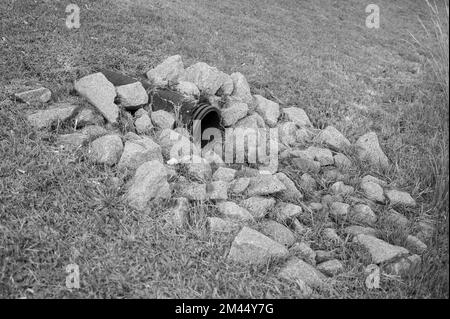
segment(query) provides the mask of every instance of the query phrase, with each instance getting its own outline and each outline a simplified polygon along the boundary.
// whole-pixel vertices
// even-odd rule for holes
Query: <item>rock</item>
[[[303,199],[303,195],[297,188],[294,182],[283,173],[275,173],[275,177],[285,186],[286,190],[280,192],[279,195],[281,200],[285,201],[290,202],[290,201],[295,202]]]
[[[429,240],[433,237],[433,235],[435,232],[435,228],[432,221],[428,220],[420,220],[417,224],[418,232],[416,235],[419,239],[425,242]]]
[[[275,127],[278,121],[278,119],[280,115],[280,109],[279,104],[264,98],[263,96],[259,95],[254,95],[254,100],[256,104],[256,112],[260,114],[268,125],[271,127]]]
[[[204,159],[199,156],[195,155],[189,155],[191,156],[186,156],[181,159],[179,163],[185,164],[186,167],[189,174],[193,177],[197,179],[202,181],[206,181],[211,179],[212,171],[210,164]]]
[[[378,178],[371,175],[367,175],[362,178],[361,183],[370,182],[377,184],[383,187],[386,187],[387,185],[388,184],[384,181]]]
[[[333,202],[330,206],[330,211],[329,213],[332,218],[337,222],[347,221],[348,215],[351,206],[345,203],[337,202]]]
[[[216,181],[224,181],[229,182],[233,181],[234,178],[236,174],[236,170],[234,169],[223,167],[219,167],[214,173],[212,177],[213,180]]]
[[[385,201],[384,192],[383,194],[383,189],[380,185],[373,182],[367,181],[363,181],[365,182],[361,182],[360,186],[362,191],[367,199],[377,202],[384,203]]]
[[[320,288],[325,286],[326,277],[320,272],[315,268],[307,263],[296,257],[291,257],[285,265],[280,271],[279,276],[287,280],[294,282],[300,281],[313,288]]]
[[[395,229],[400,230],[406,231],[409,227],[409,220],[403,215],[392,209],[390,209],[386,214],[384,218],[385,222],[390,226],[394,227]]]
[[[247,104],[239,102],[235,102],[222,109],[222,119],[224,126],[228,127],[233,125],[239,120],[243,118],[247,115],[249,109]]]
[[[253,265],[264,266],[269,262],[275,260],[283,259],[287,257],[289,253],[285,246],[280,244],[259,232],[247,227],[243,227],[236,237],[233,242],[228,256],[228,260],[246,265]]]
[[[142,137],[138,135],[135,133],[131,132],[127,132],[124,137],[124,139],[125,141],[140,140]]]
[[[207,220],[208,227],[210,231],[210,232],[229,233],[235,231],[241,227],[236,223],[230,220],[226,220],[221,218],[215,217],[208,217]]]
[[[119,115],[119,108],[114,102],[116,95],[116,90],[113,84],[107,80],[107,78],[101,73],[96,73],[84,77],[75,82],[74,86],[76,91],[98,109],[108,122],[112,123],[116,123]]]
[[[336,276],[337,275],[343,272],[343,267],[342,263],[338,260],[337,259],[333,259],[328,261],[323,262],[318,265],[317,264],[317,269],[326,275],[330,277]]]
[[[243,178],[239,178],[232,182],[231,186],[230,184],[230,189],[233,194],[243,194],[247,188],[250,183],[250,178],[244,177]]]
[[[89,126],[85,126],[81,131],[81,133],[87,136],[90,140],[95,139],[107,134],[108,132],[106,129],[100,126],[94,125],[87,125]]]
[[[67,120],[71,118],[78,106],[66,103],[61,103],[56,106],[45,110],[39,110],[32,113],[27,116],[27,120],[33,127],[37,129],[48,128],[55,122],[62,122]]]
[[[322,235],[326,240],[335,244],[340,244],[342,243],[342,239],[341,239],[333,228],[324,228],[322,231]]]
[[[182,81],[187,81],[193,83],[197,86],[200,91],[210,95],[214,95],[218,92],[220,88],[224,88],[227,87],[228,89],[225,89],[226,93],[229,93],[229,88],[231,82],[230,77],[226,74],[218,70],[217,68],[209,66],[209,65],[203,62],[199,62],[187,68],[185,73],[181,80]],[[227,84],[224,86],[225,82]]]
[[[123,146],[122,139],[117,135],[105,135],[93,141],[91,145],[90,157],[95,163],[102,164],[110,165],[111,166],[116,164],[119,160],[123,151]]]
[[[317,174],[320,171],[321,165],[319,162],[305,158],[293,158],[291,161],[293,166],[298,169],[302,172],[308,172]]]
[[[380,239],[367,235],[361,234],[353,237],[353,242],[361,245],[371,256],[373,263],[378,264],[391,261],[396,258],[400,257],[409,253],[409,251],[402,247],[392,245]]]
[[[309,142],[313,139],[313,134],[310,129],[303,127],[298,129],[297,129],[295,133],[297,143],[298,143],[303,145]]]
[[[351,144],[347,138],[333,126],[328,126],[317,135],[315,139],[316,143],[321,143],[334,150],[340,152],[344,150],[351,145]]]
[[[334,251],[327,251],[321,250],[317,250],[315,251],[316,257],[316,263],[322,263],[326,261],[331,260],[335,258],[335,254]]]
[[[149,201],[156,198],[163,198],[167,199],[171,197],[171,191],[166,176],[166,171],[164,165],[160,162],[156,160],[145,162],[145,163],[139,166],[131,182],[131,185],[127,193],[127,200],[130,206],[138,210],[143,210],[146,208]]]
[[[357,223],[370,226],[374,226],[377,220],[377,216],[376,215],[368,205],[360,204],[356,204],[351,210],[349,216],[349,220],[354,223]]]
[[[285,246],[289,247],[293,245],[295,241],[295,237],[293,233],[289,229],[283,225],[277,222],[270,220],[268,220],[261,223],[261,233],[265,235],[279,243]]]
[[[185,71],[183,63],[180,55],[176,55],[169,57],[160,64],[153,69],[147,72],[147,78],[151,80],[154,85],[161,87],[167,86],[168,84],[177,82],[183,75]]]
[[[165,129],[160,132],[159,138],[159,143],[162,149],[163,157],[169,159],[175,158],[175,159],[179,160],[186,156],[191,154],[191,152],[195,154],[200,154],[201,152],[196,146],[192,144],[188,138],[170,129]]]
[[[89,136],[82,133],[69,133],[71,134],[67,134],[59,135],[56,142],[58,146],[62,146],[65,148],[77,148],[86,145],[89,141]]]
[[[411,255],[411,256],[404,258],[403,258],[396,262],[388,265],[385,268],[385,272],[391,275],[394,275],[403,277],[417,273],[420,269],[421,263],[421,257],[417,255]]]
[[[176,198],[176,203],[175,207],[171,210],[170,215],[174,226],[178,228],[182,228],[186,227],[189,223],[189,202],[186,198],[182,197],[178,197],[180,198]]]
[[[283,112],[288,120],[293,122],[297,124],[300,128],[305,127],[312,127],[312,125],[308,117],[303,109],[296,107],[291,107],[289,108],[285,108],[284,107]]]
[[[125,146],[117,168],[121,169],[125,169],[134,170],[144,163],[149,161],[156,160],[162,163],[163,161],[161,150],[160,146],[156,143],[149,137],[143,137],[137,140],[130,140],[125,142]]]
[[[14,94],[15,99],[16,99],[21,102],[30,104],[41,103],[46,103],[50,101],[52,94],[50,90],[44,87],[39,88],[25,91],[17,93]]]
[[[293,219],[292,221],[291,219],[291,223],[290,227],[294,230],[294,232],[300,236],[302,236],[311,231],[311,229],[304,225],[297,219]]]
[[[271,198],[267,198],[259,196],[254,196],[247,199],[243,200],[239,203],[240,205],[241,206],[248,210],[254,218],[263,218],[268,212],[268,211],[274,207],[276,202],[275,199]]]
[[[253,97],[250,91],[250,88],[245,76],[238,72],[234,72],[236,73],[231,74],[231,79],[233,80],[234,88],[233,93],[232,91],[232,96],[238,98],[243,102],[250,105],[253,103]]]
[[[310,174],[306,173],[304,173],[300,178],[300,185],[301,189],[306,191],[308,192],[312,192],[316,190],[317,186],[317,184],[315,180]]]
[[[278,125],[278,129],[279,139],[282,144],[289,146],[293,146],[296,144],[297,140],[296,133],[297,129],[297,125],[293,122],[283,122],[285,123],[281,123]]]
[[[337,182],[336,182],[330,187],[330,191],[335,195],[340,195],[344,196],[352,194],[354,192],[354,188],[351,186],[346,185],[341,181]]]
[[[414,236],[410,235],[408,235],[406,239],[406,245],[407,249],[408,249],[414,253],[421,255],[422,254],[427,250],[427,245],[424,243],[418,238]]]
[[[328,169],[323,172],[323,178],[328,181],[341,181],[345,180],[345,176],[336,169]]]
[[[284,223],[285,223],[292,220],[301,215],[303,209],[299,206],[290,203],[280,202],[276,204],[275,208],[276,214],[276,218],[279,222]]]
[[[172,129],[174,125],[175,121],[175,120],[174,116],[170,113],[168,112],[163,110],[159,110],[151,113],[151,117],[152,121],[156,127],[163,129]]]
[[[258,128],[265,128],[265,124],[264,120],[259,114],[255,113],[249,115],[238,121],[235,125],[236,128],[250,128],[256,130],[258,130]]]
[[[358,158],[363,161],[367,161],[374,166],[386,169],[389,167],[389,161],[387,157],[384,153],[379,144],[377,136],[375,132],[371,132],[362,136],[356,141],[355,145],[357,153]]]
[[[323,209],[323,205],[321,203],[317,203],[313,202],[308,205],[309,209],[310,209],[314,212],[318,212],[322,210]]]
[[[344,233],[351,236],[352,237],[356,236],[360,234],[369,235],[369,236],[378,237],[378,231],[373,228],[369,227],[365,227],[357,225],[353,225],[349,226],[344,229]]]
[[[228,182],[222,181],[214,181],[207,185],[207,191],[209,199],[214,200],[225,200],[229,199],[227,194],[229,185]]]
[[[175,89],[182,94],[189,97],[193,97],[196,98],[200,96],[200,92],[198,88],[194,83],[185,81],[181,81],[176,85]]]
[[[398,205],[409,207],[414,207],[417,205],[416,204],[415,200],[411,197],[409,193],[401,191],[395,190],[387,190],[386,189],[385,194],[389,201],[391,205],[395,206]]]
[[[90,108],[83,108],[75,117],[75,119],[76,127],[79,128],[91,125],[103,125],[104,123],[104,119],[102,115],[98,114],[98,112]]]
[[[116,88],[117,96],[119,97],[120,105],[126,109],[130,111],[135,110],[144,105],[148,103],[148,95],[145,89],[139,81],[134,83],[118,86]]]
[[[318,161],[321,165],[322,166],[332,165],[334,164],[334,160],[332,152],[328,149],[324,148],[320,148],[311,146],[305,151],[310,154],[312,159]]]
[[[296,242],[298,243],[294,243],[294,244],[289,250],[292,254],[307,262],[309,264],[313,266],[317,265],[316,264],[316,253],[312,250],[310,246],[304,242],[299,242],[301,243]]]
[[[192,183],[183,183],[181,186],[180,192],[181,196],[188,198],[190,200],[202,201],[206,201],[208,198],[206,184],[202,183],[190,182]]]
[[[255,220],[253,218],[253,217],[249,211],[248,211],[244,208],[232,202],[228,201],[224,202],[221,202],[216,204],[217,207],[220,213],[226,217],[232,219],[234,219],[247,222]]]
[[[250,196],[264,195],[268,195],[280,192],[286,190],[286,188],[282,182],[275,176],[270,174],[263,174],[258,176],[250,178],[250,184],[247,190],[247,195]]]
[[[344,170],[351,168],[353,165],[353,164],[350,159],[346,156],[340,153],[335,155],[334,156],[334,163],[337,168]]]

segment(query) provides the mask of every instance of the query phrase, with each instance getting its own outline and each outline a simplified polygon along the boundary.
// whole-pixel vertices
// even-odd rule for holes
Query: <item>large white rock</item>
[[[161,87],[167,86],[169,84],[177,82],[183,75],[185,71],[181,56],[179,55],[175,55],[169,57],[160,64],[153,69],[147,72],[147,78],[151,80],[154,85]]]
[[[280,115],[280,108],[279,104],[269,100],[260,95],[254,95],[254,99],[256,104],[256,112],[258,112],[269,126],[272,127],[276,126],[278,119]]]
[[[351,222],[356,223],[362,224],[370,226],[374,226],[377,221],[377,216],[369,206],[364,204],[355,204],[357,205],[353,206],[351,210],[349,215],[349,219]]]
[[[236,102],[231,102],[227,107],[222,109],[221,111],[222,119],[224,126],[231,126],[235,124],[239,120],[243,118],[247,115],[249,109],[247,104],[246,103]]]
[[[93,141],[91,145],[90,154],[90,158],[95,162],[101,164],[112,165],[116,164],[119,160],[123,150],[123,144],[120,136],[116,135],[105,135]]]
[[[108,122],[112,123],[116,123],[119,115],[119,108],[114,102],[116,95],[116,90],[113,84],[107,80],[107,78],[101,73],[96,73],[84,77],[75,82],[74,88],[80,95],[88,100],[91,104],[95,106]]]
[[[284,107],[283,112],[288,120],[293,122],[297,124],[300,127],[312,127],[312,125],[308,117],[303,109],[296,107],[291,107],[289,108],[285,108]]]
[[[138,210],[144,210],[147,206],[150,200],[157,198],[171,198],[171,191],[167,179],[166,170],[163,164],[157,160],[153,160],[145,163],[138,167],[132,181],[126,197],[130,206]]]
[[[396,258],[407,254],[410,252],[405,248],[401,247],[392,245],[380,239],[367,235],[361,234],[353,237],[353,242],[360,244],[370,255],[372,259],[373,263],[378,264],[391,261]]]
[[[367,181],[362,181],[360,185],[361,189],[366,197],[370,200],[377,202],[384,203],[385,199],[383,191],[383,189],[380,185],[370,181],[365,180]]]
[[[369,132],[362,136],[357,140],[355,144],[358,158],[363,161],[367,161],[374,166],[379,167],[386,169],[389,167],[389,161],[387,157],[384,153],[379,144],[378,138],[376,132]]]
[[[135,126],[137,133],[142,134],[149,134],[152,130],[154,127],[151,119],[147,112],[145,112],[139,117],[135,120]]]
[[[143,137],[136,140],[129,140],[125,142],[125,147],[119,162],[118,166],[120,169],[124,168],[132,170],[137,169],[141,165],[146,162],[154,160],[163,161],[161,150],[161,147],[156,143],[149,137]]]
[[[203,62],[198,62],[191,66],[186,69],[184,76],[180,80],[194,83],[200,91],[204,92],[210,95],[214,95],[223,87],[224,92],[230,94],[230,86],[231,80],[230,76],[218,70],[217,68],[209,66],[209,65]]]
[[[228,256],[228,260],[246,265],[254,265],[263,266],[269,262],[274,260],[286,258],[288,256],[289,252],[286,247],[280,244],[257,231],[247,227],[243,227],[243,228],[234,239]]]
[[[321,166],[333,165],[334,164],[334,160],[332,152],[329,150],[330,149],[311,146],[305,152],[309,153],[313,160],[320,162]]]
[[[160,111],[155,111],[151,113],[151,117],[152,121],[156,127],[163,129],[172,129],[174,125],[175,121],[174,115],[164,110],[158,110]]]
[[[234,85],[234,89],[232,93],[232,96],[239,98],[243,102],[248,104],[251,105],[253,104],[253,99],[252,94],[251,94],[249,85],[245,77],[245,76],[238,72],[236,72],[230,75],[233,81]]]
[[[181,81],[176,85],[175,89],[182,94],[189,97],[198,97],[200,94],[200,92],[198,88],[194,83],[185,81]]]
[[[328,147],[336,151],[342,151],[344,150],[351,145],[350,141],[340,132],[334,127],[332,126],[328,126],[323,130],[316,136],[315,141],[318,143],[322,143]]]
[[[148,95],[145,89],[140,82],[132,83],[116,87],[116,91],[120,101],[120,105],[127,110],[135,110],[141,106],[148,103]]]

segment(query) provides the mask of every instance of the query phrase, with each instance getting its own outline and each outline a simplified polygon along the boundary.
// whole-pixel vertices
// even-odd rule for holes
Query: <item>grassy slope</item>
[[[66,1],[38,1],[18,0],[0,2],[0,152],[2,161],[0,165],[0,296],[61,297],[301,297],[296,287],[279,281],[273,274],[276,269],[260,272],[248,271],[227,264],[224,259],[231,238],[212,238],[204,231],[202,215],[214,213],[208,206],[197,206],[194,213],[200,224],[184,234],[164,228],[160,217],[169,203],[159,203],[148,216],[132,212],[121,201],[122,192],[105,183],[114,170],[90,165],[81,150],[76,155],[57,151],[52,145],[56,134],[49,132],[33,132],[22,119],[26,106],[6,101],[7,96],[29,80],[41,82],[54,90],[57,99],[68,94],[74,79],[105,66],[133,75],[143,73],[169,55],[181,53],[186,65],[201,60],[230,73],[238,70],[246,75],[254,92],[270,97],[274,95],[286,104],[304,108],[318,128],[332,123],[353,141],[368,130],[375,130],[395,168],[384,177],[413,193],[423,204],[408,217],[434,216],[443,222],[425,260],[426,270],[407,283],[386,278],[382,291],[368,292],[363,287],[364,280],[355,253],[350,251],[340,252],[352,261],[346,264],[346,271],[334,291],[322,292],[320,296],[345,297],[448,297],[448,157],[441,155],[448,150],[448,127],[443,120],[449,115],[435,106],[442,102],[423,67],[424,56],[405,41],[408,31],[423,37],[416,14],[426,20],[426,10],[421,1],[380,1],[381,28],[368,30],[364,25],[366,4],[359,1],[326,1],[262,0],[257,7],[250,1],[235,0],[113,1],[75,1],[81,8],[81,30],[69,31],[64,27]],[[64,265],[75,261],[81,268],[82,289],[72,293],[65,289]],[[444,194],[434,200],[437,190]],[[312,243],[314,248],[322,248],[319,243]],[[437,159],[436,169],[430,164]],[[32,287],[34,294],[25,291]]]

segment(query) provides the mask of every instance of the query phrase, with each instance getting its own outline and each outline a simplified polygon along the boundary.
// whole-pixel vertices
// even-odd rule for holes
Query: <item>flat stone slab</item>
[[[315,268],[302,260],[296,257],[291,257],[285,265],[280,271],[279,276],[287,280],[295,282],[299,280],[303,282],[307,285],[314,288],[321,287],[325,285],[326,276],[319,271]]]
[[[257,265],[261,266],[272,260],[277,260],[285,258],[288,256],[289,252],[287,248],[259,232],[248,227],[243,227],[243,228],[236,237],[233,242],[228,256],[228,260],[239,263],[249,265]]]
[[[371,256],[373,263],[378,264],[391,261],[396,258],[410,253],[406,248],[392,245],[382,240],[369,235],[359,234],[353,238],[353,242],[360,244]]]

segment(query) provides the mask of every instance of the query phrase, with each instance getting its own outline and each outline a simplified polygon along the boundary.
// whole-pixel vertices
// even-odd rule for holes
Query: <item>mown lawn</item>
[[[109,181],[116,173],[114,169],[92,165],[86,159],[85,149],[73,154],[54,148],[56,132],[36,132],[25,122],[24,115],[29,107],[9,100],[11,94],[31,83],[39,82],[54,91],[54,100],[63,100],[71,93],[73,80],[102,68],[110,68],[132,75],[142,74],[172,54],[181,54],[186,66],[201,60],[228,73],[239,71],[246,76],[254,92],[279,101],[283,104],[303,107],[317,128],[333,124],[352,141],[370,130],[376,131],[384,150],[395,165],[384,177],[412,194],[421,205],[408,215],[410,219],[431,218],[437,222],[437,231],[425,256],[423,272],[405,281],[382,277],[382,289],[370,292],[364,288],[364,276],[356,252],[346,251],[340,252],[347,257],[346,270],[332,290],[319,292],[313,297],[354,298],[448,298],[448,97],[431,74],[426,52],[414,45],[409,32],[425,43],[433,44],[420,25],[418,17],[429,23],[429,11],[422,1],[378,1],[382,22],[379,29],[368,29],[365,25],[367,1],[330,1],[260,0],[208,0],[137,1],[125,0],[71,0],[81,8],[81,29],[69,31],[65,26],[67,1],[32,0],[2,0],[0,6],[0,297],[9,298],[75,297],[222,298],[301,298],[301,293],[295,286],[279,280],[276,275],[277,265],[265,270],[249,270],[226,263],[225,257],[233,237],[211,237],[204,228],[204,215],[215,213],[208,203],[197,206],[192,213],[198,222],[189,230],[181,233],[165,226],[161,218],[171,202],[159,202],[147,215],[133,212],[122,202],[123,188],[116,189]],[[69,291],[65,286],[65,265],[77,262],[81,273],[81,290]]]

